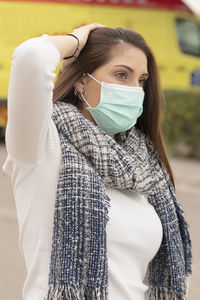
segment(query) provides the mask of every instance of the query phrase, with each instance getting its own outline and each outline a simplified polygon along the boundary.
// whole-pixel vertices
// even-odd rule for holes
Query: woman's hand
[[[104,27],[106,26],[97,23],[93,23],[93,24],[86,25],[75,29],[72,32],[72,34],[76,36],[79,40],[79,50],[78,54],[79,54],[81,50],[82,50],[85,45],[89,35],[89,33],[93,30],[97,28]]]
[[[104,25],[96,23],[93,23],[88,25],[82,26],[73,30],[72,33],[74,35],[79,39],[79,48],[77,52],[76,51],[76,55],[77,57],[85,45],[87,41],[89,35],[91,31],[97,28],[104,27],[105,27]],[[65,67],[66,67],[71,63],[73,62],[75,58],[73,57],[69,59],[62,59],[61,72],[63,71]],[[75,38],[71,36],[66,36],[72,39],[74,39],[74,41],[76,45],[76,47],[78,46],[78,42]],[[73,50],[73,54],[75,52],[76,48]]]

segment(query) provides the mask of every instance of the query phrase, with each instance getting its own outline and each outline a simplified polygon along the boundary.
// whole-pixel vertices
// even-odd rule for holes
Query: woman
[[[23,299],[28,300],[55,299],[106,299],[112,300],[176,299],[185,299],[187,292],[187,279],[191,272],[191,243],[187,224],[184,219],[183,212],[175,197],[172,174],[166,154],[162,137],[161,120],[163,97],[160,87],[156,63],[151,51],[142,37],[134,31],[120,28],[108,28],[96,23],[75,29],[71,34],[63,36],[50,36],[46,34],[26,41],[17,47],[13,53],[8,96],[8,121],[6,133],[6,141],[8,156],[3,168],[5,172],[11,176],[14,192],[19,223],[20,242],[27,268],[27,276],[23,290]],[[61,59],[62,65],[54,86],[52,80],[55,76],[54,70]]]

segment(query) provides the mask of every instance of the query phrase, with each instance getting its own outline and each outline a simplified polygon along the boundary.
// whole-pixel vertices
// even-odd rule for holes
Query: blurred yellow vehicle
[[[200,94],[200,20],[179,0],[74,0],[42,0],[36,1],[0,1],[0,100],[0,127],[5,128],[7,119],[6,104],[11,63],[11,56],[15,48],[21,43],[27,39],[47,33],[50,35],[65,34],[72,31],[74,27],[78,27],[85,24],[96,22],[101,23],[110,27],[123,27],[130,28],[142,34],[145,38],[155,54],[159,67],[162,85],[163,89],[172,89],[184,91],[194,91]],[[60,63],[56,70],[57,74],[60,67]]]

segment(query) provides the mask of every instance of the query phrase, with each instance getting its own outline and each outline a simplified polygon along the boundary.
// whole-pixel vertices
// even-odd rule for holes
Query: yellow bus
[[[191,91],[200,92],[200,20],[179,0],[74,0],[70,0],[4,1],[0,1],[0,80],[0,127],[5,129],[7,118],[7,112],[6,105],[8,90],[10,68],[11,66],[11,56],[15,48],[21,43],[27,39],[47,33],[50,35],[65,34],[72,31],[74,27],[78,27],[85,24],[96,22],[101,23],[110,27],[124,27],[132,29],[142,34],[150,45],[154,52],[158,62],[162,86],[165,90],[169,89],[185,91]],[[60,67],[60,63],[56,70],[57,74]]]

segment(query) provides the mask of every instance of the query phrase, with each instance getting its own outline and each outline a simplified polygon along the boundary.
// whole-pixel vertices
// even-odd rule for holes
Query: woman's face
[[[111,53],[111,59],[104,65],[100,67],[96,70],[91,75],[100,82],[119,84],[128,86],[132,86],[143,87],[148,77],[147,64],[147,58],[144,52],[137,48],[127,43],[123,43],[116,47]],[[91,107],[95,107],[99,104],[100,100],[101,85],[93,79],[86,75],[82,79],[79,83],[75,86],[79,92],[83,93],[85,98]],[[84,116],[95,124],[96,124],[90,112],[86,109],[88,106],[83,100],[83,106],[81,110]]]

